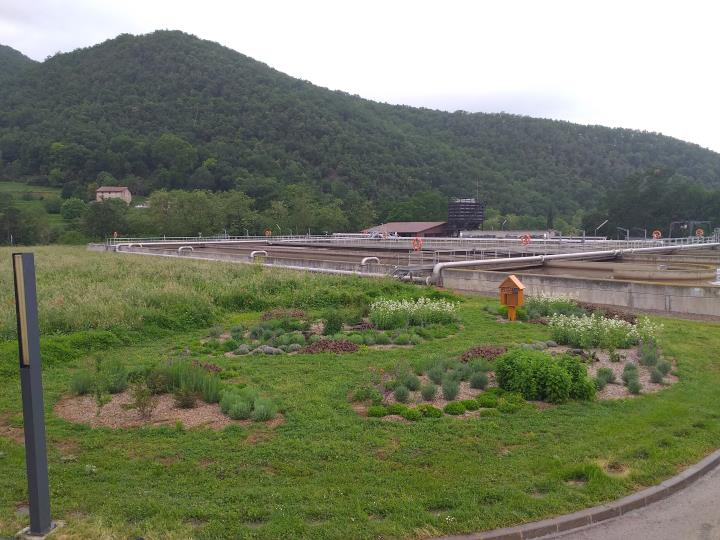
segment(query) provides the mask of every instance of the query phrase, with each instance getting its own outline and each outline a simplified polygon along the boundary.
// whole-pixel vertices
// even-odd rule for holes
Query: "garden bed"
[[[168,394],[156,396],[156,406],[148,417],[143,417],[132,405],[133,399],[129,391],[113,395],[108,403],[103,406],[98,415],[96,401],[90,396],[70,396],[62,399],[54,406],[54,413],[59,417],[70,422],[87,425],[91,427],[129,428],[151,425],[175,425],[179,422],[186,428],[196,428],[201,427],[216,430],[221,430],[230,425],[240,425],[253,423],[249,420],[236,421],[223,414],[218,404],[207,404],[199,400],[194,408],[184,409],[176,406],[173,396]]]

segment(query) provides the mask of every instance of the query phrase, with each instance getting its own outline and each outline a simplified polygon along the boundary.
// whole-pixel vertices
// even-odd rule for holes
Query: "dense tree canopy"
[[[692,144],[658,134],[501,114],[452,113],[377,103],[294,79],[227,48],[175,31],[161,31],[141,36],[122,35],[96,46],[56,55],[39,64],[9,48],[0,46],[0,177],[62,188],[63,197],[91,201],[97,185],[126,184],[135,195],[147,196],[159,190],[200,190],[209,201],[216,192],[232,191],[238,208],[230,221],[223,208],[207,223],[236,231],[266,227],[304,231],[357,230],[379,221],[445,219],[447,197],[481,195],[502,220],[520,226],[556,225],[579,228],[583,216],[599,206],[601,210],[632,187],[624,179],[655,168],[674,172],[670,179],[675,195],[693,199],[699,192],[720,187],[720,155]],[[189,211],[183,224],[170,212],[165,221],[144,220],[146,230],[175,234],[200,228]],[[178,194],[178,204],[204,204],[197,193],[184,202]],[[717,212],[713,207],[694,211],[704,216]],[[647,207],[663,212],[661,203]],[[150,199],[160,204],[162,193]],[[92,220],[92,208],[83,218]]]

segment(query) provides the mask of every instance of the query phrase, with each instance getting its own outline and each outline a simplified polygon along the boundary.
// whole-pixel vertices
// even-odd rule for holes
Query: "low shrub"
[[[410,344],[410,335],[406,333],[400,333],[392,342],[396,345],[406,345]]]
[[[642,341],[639,346],[640,360],[640,364],[650,367],[655,366],[660,359],[660,353],[654,340],[650,339],[651,340]]]
[[[323,333],[326,335],[332,335],[338,333],[342,331],[344,321],[342,312],[338,310],[329,310],[325,312],[323,318],[324,328]]]
[[[359,388],[354,391],[352,395],[352,400],[356,402],[360,402],[371,401],[375,405],[381,404],[382,399],[382,395],[375,387],[368,385]]]
[[[641,319],[634,325],[624,320],[606,318],[596,312],[591,315],[576,316],[556,315],[551,317],[549,323],[552,333],[553,340],[559,343],[587,349],[593,347],[599,347],[608,349],[627,348],[642,341],[654,340],[660,332],[662,327],[651,322],[646,318]]]
[[[622,361],[622,356],[613,348],[612,347],[609,351],[609,358],[610,362],[617,363],[621,361]]]
[[[435,366],[428,370],[427,375],[432,382],[436,384],[441,384],[445,373],[443,369],[439,366]]]
[[[82,370],[73,374],[70,383],[71,392],[76,395],[86,395],[92,393],[94,388],[96,379],[93,373],[86,370]]]
[[[144,381],[139,381],[139,380],[131,384],[130,391],[132,408],[136,409],[142,418],[147,419],[151,417],[153,412],[157,405],[157,400],[150,389]]]
[[[651,370],[650,375],[650,379],[652,383],[659,384],[663,383],[664,375],[657,367],[656,367]]]
[[[414,345],[418,345],[424,342],[423,338],[416,334],[414,334],[410,336],[410,344]]]
[[[487,409],[482,409],[479,411],[479,415],[482,416],[499,416],[501,412],[497,409],[493,408],[485,408]]]
[[[171,389],[171,383],[169,369],[165,366],[160,366],[153,368],[147,376],[147,383],[148,387],[153,394],[161,394],[169,392]]]
[[[402,383],[411,391],[416,391],[420,389],[421,383],[420,379],[416,375],[411,373],[402,378]]]
[[[471,360],[468,364],[469,368],[473,373],[480,372],[487,372],[492,371],[493,368],[488,360],[483,358],[478,358]]]
[[[194,390],[187,386],[183,386],[175,390],[173,394],[176,406],[183,409],[188,409],[195,408],[197,400],[197,396]]]
[[[122,363],[117,360],[113,360],[103,365],[103,375],[107,391],[111,394],[115,394],[120,393],[127,389],[128,385],[128,376],[127,371]]]
[[[517,393],[507,393],[498,399],[496,409],[503,413],[512,414],[522,409],[525,405],[521,395]]]
[[[560,314],[567,315],[580,315],[584,314],[584,310],[572,299],[561,297],[554,297],[540,296],[538,297],[527,297],[525,304],[525,308],[527,309],[529,318],[534,319]]]
[[[450,415],[460,415],[464,413],[466,409],[463,403],[458,401],[453,402],[449,403],[443,408],[444,412]]]
[[[391,343],[390,337],[384,332],[380,332],[375,335],[375,343],[378,345],[387,345]]]
[[[613,370],[609,368],[603,367],[605,368],[599,368],[597,372],[597,378],[604,380],[606,384],[610,384],[615,382],[616,378]]]
[[[365,343],[365,339],[362,335],[358,334],[352,334],[346,338],[348,341],[356,345],[364,345]]]
[[[230,405],[227,410],[227,416],[234,420],[245,420],[250,419],[253,409],[252,403],[246,401],[238,400]]]
[[[277,407],[271,399],[260,397],[255,399],[251,416],[252,421],[267,421],[273,419],[277,412]]]
[[[369,309],[370,319],[375,326],[382,329],[394,329],[406,327],[410,325],[421,326],[438,323],[443,324],[456,321],[456,305],[446,300],[434,300],[427,298],[420,298],[416,300],[397,300],[379,299],[372,303]]]
[[[633,394],[640,394],[642,387],[638,379],[637,378],[629,381],[627,385],[628,390]]]
[[[418,409],[414,408],[407,408],[402,412],[402,417],[410,421],[416,421],[421,419],[423,415]]]
[[[637,380],[639,377],[637,366],[633,363],[629,363],[625,364],[623,372],[622,377],[623,382],[627,385],[631,380]]]
[[[475,400],[473,399],[469,399],[471,400],[464,400],[460,401],[464,406],[467,411],[474,411],[479,409],[480,407],[479,403]]]
[[[552,403],[562,403],[571,398],[585,400],[591,399],[595,396],[596,387],[594,382],[587,377],[587,368],[577,357],[566,355],[555,358],[545,352],[522,349],[515,349],[505,354],[497,360],[495,373],[500,388],[512,392],[519,392],[526,400],[540,400]]]
[[[432,401],[435,397],[437,391],[437,387],[431,383],[422,386],[420,390],[421,394],[423,400],[428,401]]]
[[[374,405],[369,407],[367,413],[368,417],[372,417],[377,418],[383,417],[389,414],[387,408],[381,405]]]
[[[671,363],[665,360],[660,360],[657,364],[657,368],[663,375],[664,376],[668,375],[671,372],[672,368]]]
[[[417,410],[421,413],[423,417],[430,418],[438,418],[443,416],[443,411],[440,409],[428,404],[422,404],[417,406]]]
[[[401,403],[406,403],[409,399],[410,394],[409,389],[405,386],[401,384],[395,388],[394,392],[394,396],[397,401]]]
[[[477,396],[475,400],[481,408],[493,408],[497,406],[498,402],[498,396],[489,392],[485,392]]]
[[[478,389],[486,389],[488,382],[488,375],[484,372],[476,372],[471,375],[470,380],[470,384],[471,388]]]
[[[367,333],[369,334],[365,334],[363,341],[365,345],[371,346],[376,344],[376,338],[374,334],[372,333]]]
[[[454,400],[457,396],[459,392],[460,388],[459,383],[455,380],[451,378],[446,378],[442,383],[442,388],[443,396],[445,400],[450,401]]]
[[[396,403],[389,405],[387,408],[388,414],[400,415],[404,412],[407,407],[401,403]]]

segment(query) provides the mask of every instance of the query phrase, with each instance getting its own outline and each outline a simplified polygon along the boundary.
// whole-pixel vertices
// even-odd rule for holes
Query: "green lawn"
[[[400,362],[425,357],[454,357],[475,344],[510,344],[550,338],[547,327],[523,323],[501,324],[481,308],[490,300],[465,296],[459,309],[463,329],[454,337],[426,342],[412,349],[372,350],[337,356],[331,354],[227,358],[221,355],[201,357],[239,372],[242,380],[275,397],[284,411],[285,423],[273,429],[259,423],[218,432],[157,427],[123,430],[91,429],[63,421],[52,414],[52,406],[67,390],[71,372],[89,362],[79,342],[93,348],[93,336],[106,329],[115,333],[124,344],[98,353],[108,360],[118,358],[130,366],[153,364],[205,335],[211,322],[228,325],[255,320],[269,304],[293,305],[317,311],[327,304],[360,301],[361,296],[420,294],[423,289],[391,282],[279,273],[221,263],[151,259],[87,253],[73,248],[38,249],[38,269],[45,331],[69,335],[45,339],[45,383],[53,516],[67,522],[63,538],[420,538],[492,528],[536,520],[612,500],[665,479],[720,446],[720,403],[718,399],[720,327],[716,324],[663,319],[665,354],[677,357],[681,382],[658,394],[611,402],[572,403],[544,410],[528,409],[493,417],[461,419],[449,417],[402,423],[363,418],[354,412],[346,396],[353,387],[371,381],[370,367],[390,369]],[[15,511],[25,500],[24,448],[12,439],[20,433],[21,414],[14,342],[0,342],[0,535],[12,535],[28,522]],[[163,323],[151,329],[141,321],[159,321],[152,307],[164,297],[163,310],[189,293],[201,310],[210,305],[211,315],[174,329]],[[6,315],[12,308],[8,277],[9,250],[0,250],[0,302]],[[248,290],[263,301],[254,311],[250,299],[228,302]],[[614,461],[627,473],[610,476],[600,465]],[[77,335],[85,336],[61,355],[58,351]],[[112,284],[113,295],[103,296],[102,285]],[[0,328],[5,331],[13,318],[4,315]],[[99,294],[81,296],[78,287]],[[82,321],[96,313],[91,325]]]
[[[10,194],[13,198],[13,202],[16,207],[24,209],[31,209],[36,208],[44,210],[43,199],[60,197],[60,189],[51,187],[41,186],[34,186],[20,182],[0,181],[0,198],[5,194]],[[51,225],[60,225],[64,224],[64,220],[60,214],[48,214],[48,220]],[[35,198],[31,200],[23,200],[23,195],[29,193]]]

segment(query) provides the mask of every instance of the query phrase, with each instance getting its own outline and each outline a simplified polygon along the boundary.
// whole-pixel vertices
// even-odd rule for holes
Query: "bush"
[[[404,414],[403,413],[407,408],[406,406],[401,403],[396,403],[389,405],[387,408],[388,414],[400,415]]]
[[[353,392],[352,400],[358,402],[371,401],[375,405],[381,404],[382,399],[382,395],[377,389],[372,386],[367,385],[359,388]]]
[[[104,377],[107,391],[111,394],[116,394],[122,392],[128,388],[128,374],[123,364],[120,361],[114,360],[108,363],[103,365]]]
[[[549,323],[552,333],[553,340],[559,343],[587,349],[593,347],[599,347],[609,349],[626,348],[636,344],[643,340],[654,339],[660,332],[662,326],[653,324],[647,319],[641,319],[635,325],[620,319],[608,319],[594,312],[591,316],[556,315],[551,317]]]
[[[588,378],[586,367],[574,356],[564,355],[556,359],[544,352],[522,349],[515,349],[500,357],[496,363],[496,375],[499,387],[510,392],[519,392],[526,400],[541,400],[553,403],[563,403],[570,398],[587,400],[593,398],[596,388],[594,382]]]
[[[275,417],[277,412],[277,408],[273,401],[267,398],[258,397],[254,402],[253,410],[250,418],[254,421],[268,421]]]
[[[226,414],[233,420],[245,420],[250,419],[252,414],[253,408],[252,404],[246,401],[236,400],[230,405]]]
[[[368,417],[380,418],[386,416],[388,412],[387,408],[381,405],[374,405],[369,407],[367,413]]]
[[[440,366],[436,366],[427,371],[427,375],[432,382],[436,384],[441,384],[444,376],[444,371]]]
[[[148,386],[142,381],[137,381],[132,384],[130,392],[132,400],[131,404],[132,408],[136,409],[142,418],[147,419],[151,417],[153,411],[157,405],[157,400]]]
[[[487,392],[486,392],[477,396],[475,400],[481,408],[493,408],[497,406],[498,402],[498,396]]]
[[[428,418],[439,418],[443,416],[443,411],[431,405],[427,404],[418,405],[417,410],[421,412],[422,416]]]
[[[659,351],[654,341],[655,340],[648,340],[640,343],[639,351],[640,355],[640,363],[646,366],[651,367],[656,365],[660,358]]]
[[[663,375],[664,376],[668,375],[671,372],[672,368],[671,363],[665,360],[660,360],[657,364],[657,368]]]
[[[426,298],[420,298],[415,301],[411,300],[394,300],[380,299],[372,303],[370,307],[370,319],[376,327],[383,329],[394,329],[406,327],[409,325],[422,326],[429,324],[446,324],[456,320],[456,305],[446,300],[433,300]]]
[[[349,336],[346,339],[350,342],[357,345],[363,345],[365,344],[365,340],[363,336],[359,334],[353,334]]]
[[[415,408],[406,408],[406,410],[402,412],[402,417],[410,421],[416,421],[421,419],[423,415],[420,411]]]
[[[473,399],[469,399],[471,400],[463,400],[459,403],[462,403],[467,411],[474,411],[479,409],[480,407],[479,403],[475,400]]]
[[[517,393],[507,393],[498,399],[497,410],[503,413],[511,414],[517,412],[525,406],[521,395]]]
[[[420,389],[421,383],[420,379],[416,375],[412,374],[408,374],[403,378],[402,382],[408,389],[412,391],[416,391]]]
[[[483,358],[478,358],[469,362],[468,366],[473,373],[480,372],[487,372],[492,371],[492,367],[489,361]]]
[[[466,409],[462,402],[455,401],[447,404],[444,408],[444,412],[450,415],[460,415],[464,413]]]
[[[374,334],[372,333],[366,333],[364,337],[363,341],[365,345],[371,346],[376,344],[376,338]]]
[[[384,332],[380,332],[376,334],[375,339],[375,343],[378,345],[385,345],[390,344],[391,341],[389,336]]]
[[[161,394],[168,393],[171,389],[171,382],[168,367],[156,367],[147,375],[147,386],[153,394]]]
[[[76,395],[86,395],[92,393],[95,385],[95,378],[94,374],[86,370],[82,370],[73,374],[70,383],[71,392]]]
[[[599,368],[597,374],[597,378],[604,380],[606,384],[614,383],[616,380],[615,375],[613,370],[609,368]]]
[[[393,341],[394,344],[399,345],[406,345],[410,344],[410,335],[406,333],[402,333],[397,336]]]
[[[325,313],[323,318],[324,328],[323,333],[326,335],[332,335],[338,333],[342,331],[344,321],[342,312],[338,310],[330,310]]]
[[[430,383],[422,386],[420,390],[423,400],[428,401],[432,401],[436,395],[437,389],[434,384]]]
[[[197,398],[196,394],[193,389],[187,386],[182,387],[177,389],[173,393],[176,406],[183,409],[188,409],[195,408]]]
[[[656,367],[651,370],[650,375],[650,379],[652,383],[659,384],[663,383],[664,374]]]
[[[414,345],[418,345],[424,342],[423,338],[416,334],[414,334],[410,336],[410,344]]]
[[[627,363],[624,367],[622,377],[623,383],[627,384],[632,380],[637,380],[639,376],[638,373],[637,366],[632,363]]]
[[[640,393],[642,389],[641,385],[638,379],[633,379],[628,382],[627,386],[629,391],[633,394],[640,394]]]
[[[444,400],[451,401],[455,399],[459,393],[460,387],[458,382],[451,378],[446,378],[442,384],[442,389]]]
[[[470,380],[470,384],[471,388],[477,389],[481,389],[481,390],[486,388],[488,383],[488,375],[484,372],[477,372],[472,374]]]
[[[498,416],[500,415],[500,411],[494,408],[486,408],[488,409],[483,409],[479,411],[480,416]]]
[[[401,384],[395,388],[394,392],[394,396],[397,401],[401,403],[406,403],[409,399],[409,389],[405,386]]]

